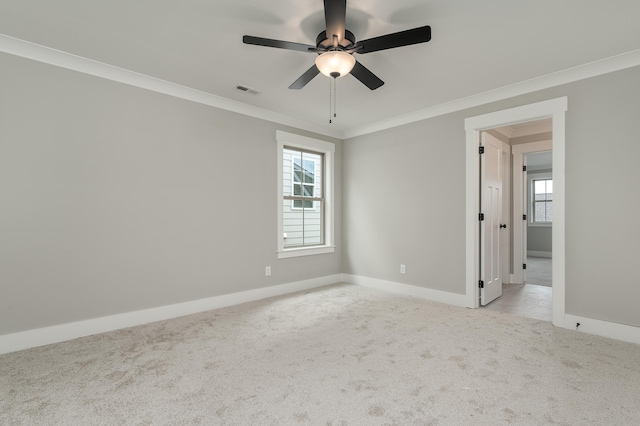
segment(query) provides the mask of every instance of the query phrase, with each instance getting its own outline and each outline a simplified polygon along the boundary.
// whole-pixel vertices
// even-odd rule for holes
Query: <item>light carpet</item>
[[[549,323],[491,311],[459,308],[351,285],[341,284],[13,353],[0,356],[0,425],[183,425],[196,424],[219,425],[497,425],[501,424],[620,425],[640,424],[640,346],[553,327]]]

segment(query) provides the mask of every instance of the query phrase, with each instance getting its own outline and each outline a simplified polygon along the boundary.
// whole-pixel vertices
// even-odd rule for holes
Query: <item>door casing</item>
[[[552,260],[552,313],[552,321],[555,326],[565,326],[565,115],[568,105],[567,96],[472,117],[465,119],[466,143],[466,221],[465,225],[466,243],[465,267],[466,293],[466,306],[470,308],[479,308],[479,261],[479,229],[478,225],[479,187],[479,157],[478,148],[481,131],[503,126],[546,118],[552,118],[553,145],[552,158],[554,169],[554,225],[552,231],[552,242],[554,254]]]

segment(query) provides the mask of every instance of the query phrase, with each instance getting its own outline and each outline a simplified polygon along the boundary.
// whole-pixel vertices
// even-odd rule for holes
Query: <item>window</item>
[[[298,151],[285,148],[284,153],[284,161],[291,161],[293,169],[292,174],[293,197],[314,198],[316,194],[316,176],[320,181],[322,177],[321,167],[316,167],[321,164],[322,154]],[[298,199],[292,199],[292,209],[310,209],[314,208],[314,202],[310,200]],[[320,195],[320,190],[317,194]],[[285,194],[287,190],[285,187]]]
[[[552,223],[552,212],[553,184],[552,179],[532,179],[532,210],[531,215],[533,223]]]
[[[323,244],[324,240],[323,230],[324,224],[324,195],[322,189],[322,180],[323,176],[322,169],[324,154],[310,151],[304,151],[299,148],[285,146],[283,150],[283,176],[292,176],[283,180],[283,228],[284,248],[315,246]]]
[[[278,254],[280,258],[333,252],[333,162],[335,146],[331,143],[278,131],[277,133],[278,151]]]

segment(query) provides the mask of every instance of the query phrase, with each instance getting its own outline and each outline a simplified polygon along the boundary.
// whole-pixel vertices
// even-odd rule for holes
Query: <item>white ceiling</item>
[[[544,119],[532,121],[513,124],[508,126],[500,127],[493,129],[510,139],[537,134],[547,133],[552,131],[552,119]]]
[[[432,27],[432,42],[357,56],[359,61],[386,82],[380,89],[372,92],[350,75],[338,80],[337,119],[329,126],[329,80],[321,74],[300,91],[289,90],[288,86],[313,64],[314,54],[246,45],[241,42],[244,34],[314,45],[316,35],[324,29],[323,2],[319,0],[233,0],[108,0],[0,0],[0,33],[9,36],[176,83],[212,94],[273,111],[329,129],[340,131],[435,106],[613,56],[640,49],[640,32],[637,22],[640,11],[640,0],[546,0],[526,1],[504,0],[348,0],[347,26],[359,40],[424,25]],[[260,94],[254,95],[235,90],[237,84],[257,89]]]
[[[542,152],[530,153],[526,155],[527,159],[527,169],[531,171],[537,170],[550,169],[552,168],[552,151]]]

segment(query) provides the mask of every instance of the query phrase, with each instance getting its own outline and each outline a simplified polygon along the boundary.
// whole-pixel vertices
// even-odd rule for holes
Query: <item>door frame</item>
[[[513,194],[514,198],[513,213],[514,218],[519,217],[526,213],[528,218],[530,213],[525,208],[528,204],[527,194],[524,189],[527,182],[524,181],[524,175],[521,171],[524,164],[524,158],[526,154],[536,152],[553,151],[553,144],[551,139],[545,141],[535,142],[519,145],[512,146],[513,164]],[[526,248],[528,225],[529,220],[525,221],[514,221],[513,228],[513,272],[511,282],[517,284],[524,284],[526,275],[522,269],[514,266],[524,263],[527,256]]]
[[[479,190],[480,186],[478,145],[481,131],[523,122],[552,117],[553,146],[552,157],[554,168],[554,225],[552,229],[552,244],[554,254],[552,260],[552,321],[555,326],[563,326],[565,317],[565,115],[568,105],[568,97],[561,97],[527,105],[467,118],[465,120],[466,142],[466,221],[465,225],[466,245],[465,277],[466,281],[466,307],[479,308],[479,261],[480,240],[478,222]]]

